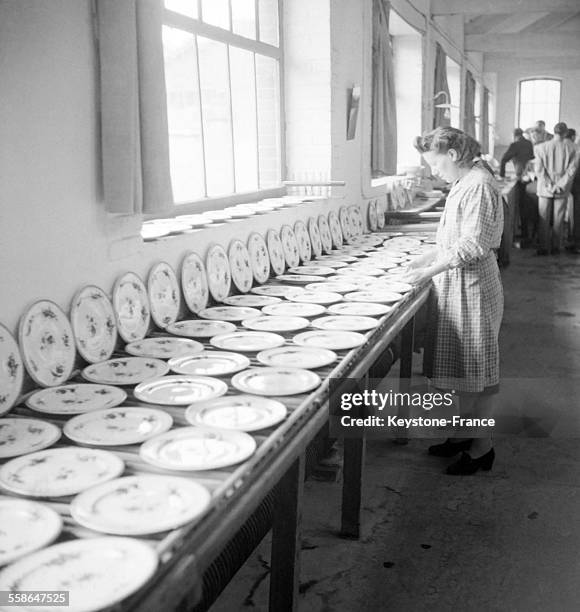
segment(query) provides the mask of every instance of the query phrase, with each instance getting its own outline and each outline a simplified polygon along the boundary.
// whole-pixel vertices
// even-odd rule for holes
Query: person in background
[[[429,322],[424,361],[424,372],[436,389],[455,392],[459,398],[461,417],[490,418],[493,412],[495,395],[499,389],[499,353],[498,336],[503,313],[503,292],[496,254],[503,232],[503,206],[497,183],[478,157],[480,144],[466,133],[454,128],[442,127],[415,139],[415,146],[435,173],[452,184],[437,231],[435,248],[414,260],[404,278],[413,283],[422,283],[432,278],[433,284],[429,302]],[[465,475],[492,468],[495,456],[490,432],[477,430],[478,437],[471,439],[452,438],[429,448],[429,454],[441,457],[452,457],[462,452],[460,459],[447,467],[447,474]]]
[[[573,144],[576,150],[576,169],[571,187],[571,193],[573,201],[573,212],[572,217],[573,226],[571,234],[571,243],[567,250],[575,254],[580,254],[580,146],[576,141],[576,130],[570,127],[566,134],[565,139]]]
[[[560,122],[554,128],[555,135],[553,139],[542,143],[535,147],[535,161],[537,181],[537,191],[539,202],[539,240],[538,255],[559,254],[562,244],[562,231],[567,198],[570,191],[576,170],[576,151],[574,145],[564,137],[568,129],[566,123]]]
[[[545,122],[542,120],[537,120],[534,127],[526,129],[526,134],[533,144],[534,146],[553,139],[554,136],[545,129]]]

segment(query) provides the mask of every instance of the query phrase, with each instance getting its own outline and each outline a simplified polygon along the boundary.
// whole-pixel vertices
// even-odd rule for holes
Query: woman
[[[503,204],[493,176],[478,159],[479,143],[463,132],[453,128],[439,128],[416,140],[415,145],[435,174],[452,183],[436,236],[436,248],[417,259],[411,265],[406,279],[417,284],[433,278],[428,333],[425,354],[425,372],[435,387],[443,391],[454,392],[459,397],[461,416],[467,418],[488,418],[492,416],[494,396],[499,391],[499,360],[498,337],[503,311],[503,293],[495,249],[499,248],[503,227]],[[490,470],[495,457],[490,434],[481,431],[475,439],[449,439],[444,443],[429,447],[429,453],[438,456],[451,457],[463,451],[461,458],[446,469],[448,474],[473,474],[479,469]]]

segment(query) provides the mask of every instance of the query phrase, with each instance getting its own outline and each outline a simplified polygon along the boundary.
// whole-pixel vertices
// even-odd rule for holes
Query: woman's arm
[[[437,258],[438,249],[435,247],[421,255],[413,259],[408,265],[408,269],[414,269],[421,268],[429,266],[433,264]]]

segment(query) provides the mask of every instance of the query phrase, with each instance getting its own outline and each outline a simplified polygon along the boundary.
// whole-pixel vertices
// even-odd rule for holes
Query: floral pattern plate
[[[312,248],[309,234],[305,224],[302,220],[297,220],[294,226],[294,231],[298,245],[298,250],[301,263],[308,262],[312,257]]]
[[[147,408],[135,407],[120,407],[111,409],[95,411],[79,415],[69,420],[65,425],[63,431],[69,439],[83,445],[116,446],[136,444],[141,443],[154,436],[169,430],[173,423],[172,417],[164,411]]]
[[[138,400],[153,404],[174,405],[188,405],[195,402],[210,399],[224,395],[228,389],[227,383],[216,378],[204,376],[178,375],[170,375],[141,383],[134,390],[134,395]]]
[[[172,530],[196,519],[208,508],[211,498],[209,491],[202,485],[189,479],[173,476],[148,474],[119,478],[95,487],[78,495],[71,504],[71,515],[79,524],[96,531],[117,535],[140,536]]]
[[[255,287],[251,290],[253,294],[266,296],[273,297],[286,298],[289,294],[297,292],[303,290],[298,287],[289,287],[285,285],[267,285],[269,286]]]
[[[59,514],[51,508],[39,502],[21,499],[9,498],[1,498],[0,503],[0,525],[6,525],[10,528],[0,530],[0,566],[4,565],[32,552],[46,546],[55,540],[62,530],[62,520]]]
[[[19,343],[25,365],[30,375],[36,383],[44,387],[56,386],[65,382],[70,376],[72,372],[76,353],[72,328],[64,312],[53,302],[46,300],[41,300],[29,307],[20,319],[19,328]]]
[[[82,358],[90,363],[94,363],[109,359],[114,350],[117,339],[117,328],[114,309],[108,297],[103,290],[95,286],[87,286],[80,290],[75,296],[72,301],[70,313],[70,319],[77,348]]]
[[[328,312],[337,315],[346,315],[372,317],[382,316],[388,313],[393,308],[389,305],[367,302],[344,302],[342,303],[333,305],[328,308]]]
[[[244,355],[237,353],[222,351],[209,351],[199,355],[185,356],[170,360],[169,364],[172,371],[178,374],[197,376],[221,376],[235,373],[250,366],[250,360]]]
[[[223,321],[203,320],[183,320],[175,323],[168,327],[166,331],[179,336],[193,338],[210,338],[216,335],[232,332],[236,330],[236,325],[230,322]]]
[[[241,331],[221,335],[211,338],[210,343],[217,348],[225,350],[247,352],[256,352],[270,348],[274,348],[283,345],[285,341],[281,335],[269,332],[247,331]]]
[[[207,276],[201,259],[195,252],[189,252],[184,258],[181,265],[181,284],[186,304],[188,308],[192,313],[196,313],[206,307],[209,299],[209,293]]]
[[[257,431],[273,426],[284,420],[287,414],[287,407],[282,403],[273,399],[248,395],[233,395],[192,405],[187,410],[185,416],[188,422],[195,426],[250,432]]]
[[[343,235],[340,222],[337,215],[335,211],[331,211],[328,216],[328,222],[332,241],[332,245],[335,249],[339,249],[343,243]]]
[[[228,321],[240,321],[253,317],[260,316],[261,312],[255,308],[236,306],[219,306],[215,307],[207,308],[199,312],[199,316],[206,319]]]
[[[306,290],[340,293],[345,293],[355,291],[358,289],[358,284],[350,283],[348,279],[342,280],[341,278],[336,280],[329,280],[324,282],[314,283],[305,286]]]
[[[402,294],[411,291],[414,287],[408,283],[398,281],[390,278],[381,279],[380,283],[380,287],[393,292]]]
[[[68,606],[36,607],[26,607],[28,611],[47,611],[96,612],[120,602],[143,586],[155,572],[158,561],[156,551],[148,544],[134,539],[117,537],[78,539],[57,544],[24,557],[0,572],[0,589],[14,591],[49,590],[69,591],[69,602]]]
[[[357,347],[363,344],[366,340],[365,336],[361,333],[352,331],[316,330],[301,333],[294,337],[293,341],[300,346],[316,347],[334,350],[349,350]]]
[[[329,267],[322,265],[304,265],[294,268],[290,268],[288,271],[289,274],[299,274],[321,276],[325,276],[330,275],[335,273],[335,268]]]
[[[181,301],[179,282],[173,268],[168,264],[164,262],[160,262],[153,266],[148,274],[147,288],[151,311],[151,316],[155,325],[163,329],[177,320],[180,311]]]
[[[124,471],[124,462],[112,453],[103,450],[73,447],[63,447],[43,450],[12,459],[0,467],[0,483],[7,491],[32,497],[58,497],[76,494],[95,485],[117,477]]]
[[[47,448],[56,442],[61,436],[60,428],[50,423],[38,419],[22,418],[4,418],[0,420],[0,459],[18,456]]]
[[[352,220],[349,209],[343,206],[339,210],[339,216],[340,226],[344,240],[348,243],[354,234],[352,224]]]
[[[18,346],[12,335],[4,326],[0,324],[0,415],[8,412],[18,399],[22,386],[24,373],[24,369],[22,360]]]
[[[336,361],[337,355],[333,351],[326,349],[313,347],[291,346],[285,346],[260,352],[257,356],[257,360],[265,366],[286,368],[293,367],[307,369],[314,369],[326,366]]]
[[[331,304],[342,301],[343,297],[338,293],[326,291],[305,291],[298,294],[289,295],[287,299],[294,302],[301,302],[325,305]]]
[[[289,316],[308,317],[317,316],[324,313],[326,309],[324,306],[312,303],[285,302],[262,308],[262,312],[267,315],[280,316]]]
[[[242,324],[245,328],[257,331],[267,331],[281,333],[296,331],[306,328],[310,325],[310,321],[304,317],[294,316],[275,316],[265,315],[243,321]]]
[[[305,393],[318,387],[321,383],[320,377],[309,370],[301,368],[275,367],[256,367],[238,373],[232,379],[232,385],[237,389],[245,393],[269,396],[285,396]]]
[[[251,289],[253,282],[253,274],[250,262],[250,256],[247,248],[241,240],[234,240],[230,245],[228,252],[228,256],[229,260],[233,283],[238,290],[243,293],[247,293]]]
[[[327,330],[364,331],[367,331],[378,326],[378,321],[372,317],[357,315],[329,315],[312,320],[312,326],[318,329]]]
[[[284,256],[288,267],[295,267],[299,265],[300,259],[299,249],[296,237],[294,232],[290,226],[284,225],[281,229],[280,235]]]
[[[118,333],[125,342],[139,340],[145,337],[149,328],[151,315],[147,291],[143,282],[135,273],[128,272],[116,280],[113,290],[113,307],[116,314]]]
[[[133,385],[148,379],[164,375],[169,371],[169,367],[166,362],[158,359],[139,357],[129,357],[127,358],[119,358],[110,360],[89,366],[83,370],[82,375],[88,381],[104,384],[119,385]]]
[[[286,262],[282,243],[279,234],[274,230],[269,230],[267,234],[267,247],[271,266],[274,273],[278,275],[284,273]]]
[[[168,359],[185,355],[195,354],[204,350],[203,344],[187,338],[169,337],[152,337],[128,344],[125,348],[126,352],[134,356],[161,359]]]
[[[229,260],[225,251],[221,245],[213,245],[209,250],[206,259],[207,279],[210,293],[214,300],[219,301],[226,299],[230,292],[232,279]]]
[[[116,387],[101,384],[81,383],[76,383],[40,390],[34,393],[26,400],[26,404],[30,409],[47,414],[70,415],[79,414],[98,409],[112,408],[124,402],[127,396],[125,391]]]
[[[261,235],[257,233],[252,233],[248,240],[248,249],[252,271],[255,280],[260,284],[266,282],[270,274],[270,259],[266,243]]]
[[[331,232],[327,218],[321,214],[318,218],[318,224],[319,233],[321,244],[321,251],[328,255],[332,249],[332,237]]]
[[[282,302],[279,297],[274,297],[245,294],[241,295],[231,296],[225,299],[224,303],[230,306],[238,306],[254,308],[258,308]]]
[[[375,201],[370,201],[368,205],[368,218],[369,228],[371,232],[377,231],[378,227],[378,219],[377,206]]]
[[[187,471],[218,469],[237,464],[247,459],[255,452],[256,443],[253,437],[244,432],[196,427],[183,427],[166,433],[146,442],[141,446],[140,453],[141,458],[146,462],[165,469]]]
[[[321,276],[310,275],[304,274],[284,274],[276,277],[277,281],[288,283],[305,284],[317,282],[321,282],[325,280],[325,278]]]
[[[352,275],[381,276],[384,274],[384,270],[372,266],[364,263],[356,264],[356,263],[351,265],[347,268],[343,268],[336,270],[336,274],[345,276]]]
[[[319,257],[322,253],[322,243],[321,239],[320,232],[316,219],[310,218],[308,222],[308,229],[313,257]]]
[[[357,205],[349,207],[351,233],[351,238],[360,236],[363,233],[364,225],[360,209]]]
[[[385,226],[385,214],[387,210],[386,207],[386,201],[383,197],[376,200],[377,216],[377,223],[378,229],[383,229]]]
[[[366,290],[349,293],[344,296],[345,301],[364,302],[374,302],[384,304],[394,303],[402,299],[403,295],[392,291],[371,290]]]

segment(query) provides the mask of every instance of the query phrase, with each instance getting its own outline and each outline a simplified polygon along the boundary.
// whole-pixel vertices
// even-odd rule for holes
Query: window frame
[[[550,81],[557,82],[559,87],[558,106],[558,121],[560,120],[562,107],[562,79],[557,77],[545,76],[537,76],[535,77],[528,77],[519,79],[518,82],[516,106],[516,121],[515,125],[520,127],[524,130],[528,129],[530,126],[523,127],[520,125],[521,113],[522,87],[523,83],[534,81]],[[545,128],[549,131],[549,127]]]
[[[165,215],[144,215],[147,220],[161,217],[217,210],[236,204],[250,202],[271,197],[280,197],[286,193],[283,182],[286,178],[286,154],[284,88],[283,2],[283,0],[277,0],[278,14],[278,47],[255,39],[247,38],[228,30],[206,23],[202,21],[202,1],[197,0],[199,18],[196,19],[163,7],[163,25],[181,30],[196,37],[201,36],[224,44],[238,48],[276,60],[278,65],[279,109],[280,175],[281,182],[279,186],[242,192],[234,192],[218,196],[208,196],[187,202],[173,204],[173,210]],[[256,33],[259,33],[259,0],[255,1],[255,13]],[[228,7],[230,28],[232,24],[231,0],[228,0]],[[234,129],[232,121],[231,132],[232,144],[234,141]],[[230,74],[230,56],[228,51],[228,79]],[[204,150],[203,169],[204,175],[206,162]],[[234,170],[233,183],[235,191],[236,183]],[[207,183],[204,178],[205,187],[207,193]],[[199,71],[199,55],[197,58]]]

